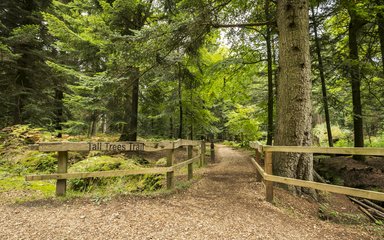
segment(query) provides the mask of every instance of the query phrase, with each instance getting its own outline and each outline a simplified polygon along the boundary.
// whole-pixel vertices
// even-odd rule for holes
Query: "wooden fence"
[[[273,184],[274,182],[303,187],[352,196],[364,198],[373,200],[384,201],[384,193],[341,186],[296,179],[273,175],[272,169],[272,156],[273,152],[311,153],[332,154],[370,155],[371,156],[384,156],[384,148],[355,148],[333,147],[332,148],[326,147],[287,146],[275,146],[263,145],[258,142],[251,142],[250,146],[257,151],[255,159],[250,159],[257,170],[257,181],[264,179],[266,190],[266,199],[269,203],[273,201]],[[261,160],[261,153],[264,153],[264,169],[260,166]]]
[[[57,173],[51,174],[29,175],[25,177],[26,181],[56,179],[56,195],[58,196],[65,195],[66,191],[67,179],[98,177],[113,177],[130,175],[151,174],[166,174],[167,189],[170,189],[174,187],[174,172],[182,167],[187,166],[188,168],[188,180],[192,179],[193,175],[193,163],[198,161],[200,166],[206,165],[205,154],[205,141],[196,141],[180,139],[176,141],[163,141],[158,143],[150,142],[49,142],[30,145],[30,149],[45,152],[58,152],[58,168]],[[102,171],[96,172],[79,172],[69,173],[67,172],[68,160],[68,152],[71,151],[79,152],[98,151],[158,151],[161,150],[168,150],[169,152],[167,159],[166,167],[142,168],[143,169],[127,170]],[[175,149],[183,146],[187,146],[188,158],[187,160],[177,164],[174,164],[174,159]],[[193,157],[193,147],[197,147],[199,151],[197,156]]]

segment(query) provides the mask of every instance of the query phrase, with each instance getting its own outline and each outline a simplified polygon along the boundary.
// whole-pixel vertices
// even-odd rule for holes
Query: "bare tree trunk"
[[[105,112],[102,116],[102,121],[101,125],[103,126],[101,126],[102,132],[103,134],[107,133],[107,115]]]
[[[169,138],[172,139],[173,137],[173,132],[174,126],[173,122],[173,118],[171,115],[170,120],[170,130],[169,135],[170,133]]]
[[[137,140],[138,122],[138,106],[139,98],[139,74],[137,69],[134,80],[132,88],[132,111],[130,120],[129,129],[128,141],[135,141]]]
[[[192,113],[194,112],[190,111],[189,111],[190,127],[190,139],[193,140],[194,130],[194,117]],[[191,105],[193,105],[193,90],[191,87],[190,92],[190,97]]]
[[[377,15],[378,32],[379,34],[380,44],[382,60],[383,74],[384,76],[384,16],[382,12],[379,12]],[[379,5],[383,5],[384,3],[384,1],[382,0],[378,0],[377,3]]]
[[[89,137],[95,136],[97,131],[97,123],[98,117],[96,112],[93,112],[90,118],[90,124],[88,134]]]
[[[273,80],[272,73],[273,75],[272,62],[272,58],[271,37],[271,29],[270,25],[266,25],[266,36],[267,54],[268,76],[268,117],[267,138],[267,145],[272,145],[274,127],[273,124],[273,109],[274,101]],[[269,5],[270,1],[266,0],[265,3],[265,13],[267,20],[271,19]]]
[[[139,70],[136,68],[132,67],[131,72],[130,82],[131,86],[129,89],[131,90],[131,94],[128,94],[126,101],[125,117],[126,123],[123,127],[122,133],[119,140],[122,141],[136,141],[137,139],[138,112],[138,108],[139,86]]]
[[[57,86],[56,85],[55,94],[55,101],[56,105],[55,118],[55,129],[57,132],[57,137],[60,138],[62,137],[62,132],[63,114],[63,107],[64,109],[63,103],[64,95],[62,90]]]
[[[178,88],[179,112],[179,125],[178,138],[181,139],[183,135],[183,114],[182,97],[182,79],[180,66],[179,65],[179,70],[180,72],[178,82]]]
[[[18,68],[16,79],[16,90],[14,106],[13,115],[13,124],[23,124],[24,122],[23,115],[25,103],[25,101],[27,97],[27,93],[30,89],[30,85],[28,77],[25,69],[27,69],[27,65],[28,57],[26,54],[22,54],[21,58],[17,60],[17,65],[19,69]],[[24,50],[27,51],[29,50]]]
[[[354,147],[364,147],[363,122],[362,112],[361,95],[360,84],[361,86],[360,73],[359,59],[358,50],[358,42],[357,40],[359,32],[364,23],[356,14],[353,10],[349,9],[350,18],[349,29],[349,51],[350,65],[349,67],[352,91],[353,113],[354,137]],[[353,158],[356,160],[364,161],[364,156],[360,155],[355,155]]]
[[[277,2],[277,20],[279,35],[279,67],[277,109],[277,122],[275,140],[274,145],[308,146],[311,145],[311,113],[312,109],[311,102],[311,65],[309,47],[309,26],[308,1],[298,0],[281,0]],[[287,177],[310,180],[313,180],[313,158],[312,154],[293,153],[274,153],[273,170],[275,174]],[[304,189],[298,188],[291,188],[299,193]]]
[[[318,27],[315,14],[314,8],[315,7],[311,6],[312,18],[315,37],[316,53],[317,53],[318,61],[318,67],[320,74],[321,83],[322,89],[322,94],[323,104],[325,116],[327,132],[329,147],[333,147],[333,141],[331,128],[329,110],[328,106],[327,91],[325,81],[323,62],[321,52],[321,48],[320,41],[318,35],[317,27]]]

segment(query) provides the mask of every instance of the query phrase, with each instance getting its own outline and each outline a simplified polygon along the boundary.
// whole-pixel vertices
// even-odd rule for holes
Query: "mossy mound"
[[[56,153],[49,153],[34,151],[28,151],[20,158],[16,161],[14,169],[19,172],[22,173],[35,173],[33,172],[51,173],[56,172],[57,166],[57,160]]]
[[[135,161],[128,159],[126,159],[122,156],[118,155],[114,156],[102,155],[100,156],[95,156],[82,161],[80,161],[74,164],[70,167],[68,171],[71,172],[86,172],[105,171],[116,170],[133,169],[137,169],[141,167],[135,163]]]
[[[90,191],[96,187],[104,187],[124,192],[129,191],[135,192],[140,191],[153,191],[162,187],[162,183],[163,177],[159,175],[128,175],[130,176],[119,177],[97,178],[92,178],[74,179],[69,181],[69,188],[75,191]],[[142,166],[137,159],[126,159],[121,155],[111,156],[104,155],[100,156],[95,156],[85,160],[76,163],[71,166],[68,171],[71,172],[86,172],[109,171],[118,170],[139,169],[144,167]]]
[[[45,131],[44,132],[42,128],[32,128],[28,125],[16,125],[8,127],[7,127],[1,130],[0,131],[0,142],[3,146],[4,147],[12,146],[14,148],[18,146],[26,145],[29,144],[33,144],[39,141],[45,140],[47,139],[51,139],[52,137],[50,133]]]

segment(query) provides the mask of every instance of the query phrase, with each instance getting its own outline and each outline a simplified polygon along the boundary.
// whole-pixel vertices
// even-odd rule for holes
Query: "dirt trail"
[[[67,203],[58,201],[25,205],[8,205],[0,206],[0,239],[349,239],[373,239],[359,227],[338,225],[324,222],[312,217],[307,217],[291,213],[280,209],[264,201],[264,190],[262,184],[255,181],[253,168],[245,154],[224,146],[218,145],[217,152],[219,163],[209,166],[204,173],[204,177],[185,192],[168,196],[151,198],[123,197],[106,202],[99,205],[86,201],[71,201]]]

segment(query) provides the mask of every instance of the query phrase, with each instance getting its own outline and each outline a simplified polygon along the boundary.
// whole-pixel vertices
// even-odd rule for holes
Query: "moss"
[[[56,153],[44,153],[36,151],[28,151],[23,155],[19,156],[14,165],[10,167],[12,171],[19,174],[26,173],[40,172],[45,173],[52,173],[56,171],[57,167],[57,160]]]
[[[134,160],[128,159],[124,159],[124,157],[119,155],[115,156],[101,155],[103,156],[95,156],[85,160],[76,163],[71,166],[68,171],[71,172],[86,172],[109,171],[116,170],[135,169],[139,169],[140,167]],[[69,181],[69,185],[72,190],[77,191],[91,191],[94,187],[98,186],[99,187],[109,185],[116,183],[121,178],[114,177],[110,178],[92,178],[74,179]],[[131,180],[135,178],[135,176],[128,176],[123,178],[128,178]]]
[[[124,157],[122,156],[113,156],[103,155],[101,156],[95,156],[82,161],[76,163],[71,166],[68,171],[71,172],[84,172],[107,171],[114,170],[121,169],[119,170],[126,169],[137,169],[140,167],[133,161],[128,159],[124,159]]]
[[[55,185],[53,182],[41,181],[35,181],[29,182],[25,181],[24,177],[18,176],[14,176],[12,177],[5,177],[1,179],[0,180],[0,192],[4,192],[14,190],[31,190],[34,192],[39,193],[43,193],[44,196],[51,195],[53,195],[55,191]]]
[[[122,193],[133,192],[138,192],[155,191],[161,188],[164,177],[158,174],[156,175],[151,174],[149,175],[132,175],[121,177],[97,178],[92,178],[74,179],[69,181],[70,190],[78,191],[110,191]],[[95,156],[80,162],[73,164],[69,170],[69,172],[84,172],[107,171],[117,170],[136,169],[142,168],[142,165],[135,159],[124,159],[124,157],[120,155],[114,156],[109,156],[106,155],[102,156]]]

